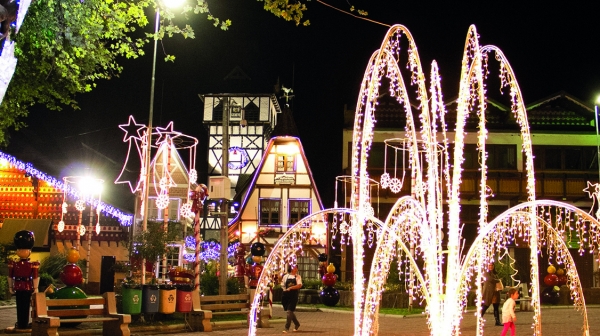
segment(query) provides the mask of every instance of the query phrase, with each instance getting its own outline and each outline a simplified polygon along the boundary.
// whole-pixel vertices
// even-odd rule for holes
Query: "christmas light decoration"
[[[78,199],[80,198],[80,194],[77,189],[57,179],[38,170],[30,163],[25,163],[16,159],[15,157],[0,151],[0,160],[4,161],[18,169],[24,171],[28,174],[46,182],[52,187],[62,191],[68,195]],[[133,219],[133,215],[124,213],[120,210],[108,204],[99,202],[103,209],[102,212],[107,215],[117,218],[122,226],[131,226]],[[66,207],[64,202],[63,205],[63,213],[66,213]]]
[[[327,209],[302,219],[291,227],[275,244],[267,259],[256,289],[256,294],[251,307],[249,335],[256,335],[256,319],[261,308],[260,300],[274,276],[282,273],[286,265],[294,263],[310,240],[312,223],[324,223],[331,233],[331,242],[336,241],[342,246],[352,245],[354,293],[354,335],[377,335],[379,306],[392,261],[396,260],[411,299],[424,302],[431,335],[440,336],[459,335],[462,317],[467,305],[467,294],[474,286],[476,290],[476,307],[481,306],[483,275],[488,264],[510,246],[524,244],[530,249],[531,303],[533,310],[532,332],[534,336],[541,336],[541,321],[538,255],[543,248],[547,257],[564,266],[567,284],[576,309],[583,314],[583,335],[590,336],[587,313],[579,276],[565,240],[577,240],[580,253],[595,252],[600,242],[600,225],[597,218],[567,203],[548,200],[536,200],[532,144],[524,103],[513,70],[502,52],[495,46],[480,46],[477,32],[474,26],[469,27],[463,57],[453,140],[448,137],[438,64],[432,62],[428,89],[414,38],[405,26],[395,25],[387,32],[380,49],[371,55],[357,99],[352,147],[350,208]],[[486,82],[488,78],[488,63],[493,59],[499,63],[500,89],[507,91],[513,116],[519,126],[526,178],[527,201],[509,209],[495,218],[489,218],[488,199],[494,195],[487,182]],[[381,221],[374,217],[367,163],[374,136],[375,117],[382,80],[389,82],[389,93],[402,107],[406,115],[405,134],[399,147],[406,152],[407,168],[411,175],[410,195],[400,197],[393,206],[385,220]],[[472,113],[478,120],[476,139],[480,168],[478,233],[470,247],[465,247],[460,222],[460,198],[467,118]],[[375,245],[368,283],[364,274],[364,244]],[[399,191],[399,182],[384,173],[381,184]],[[408,84],[415,86],[416,103],[411,101],[402,70],[406,64]],[[477,310],[477,335],[483,334],[483,319]],[[588,191],[599,187],[588,184]],[[592,197],[598,197],[598,192],[589,192]]]

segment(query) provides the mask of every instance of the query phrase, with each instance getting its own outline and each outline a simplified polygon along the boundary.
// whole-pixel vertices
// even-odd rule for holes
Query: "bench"
[[[222,295],[200,296],[200,301],[202,310],[208,310],[212,311],[212,315],[219,315],[242,314],[248,315],[250,308],[250,298],[249,294],[236,294],[232,295]]]
[[[34,297],[32,316],[32,336],[58,336],[58,329],[62,323],[74,323],[103,322],[102,332],[103,336],[130,336],[130,332],[128,324],[131,322],[131,316],[127,314],[117,314],[115,292],[107,292],[100,298],[66,299],[47,299],[44,293],[36,293]]]
[[[519,299],[515,300],[516,304],[519,305],[520,311],[530,311],[531,309],[531,303],[532,299],[529,295],[528,286],[526,283],[521,283],[520,286],[520,291],[519,289],[520,294]]]

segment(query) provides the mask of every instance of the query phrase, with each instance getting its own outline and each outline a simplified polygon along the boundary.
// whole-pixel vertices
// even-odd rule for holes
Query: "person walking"
[[[515,324],[516,320],[516,316],[514,310],[516,305],[516,301],[519,297],[519,291],[515,288],[511,288],[508,292],[508,297],[503,306],[502,313],[502,320],[504,327],[502,331],[501,336],[505,336],[508,330],[511,329],[511,336],[515,336],[516,332]]]
[[[481,313],[482,318],[490,305],[493,305],[495,322],[495,326],[504,326],[500,321],[500,313],[499,309],[500,301],[500,292],[502,288],[498,286],[502,283],[496,273],[494,264],[493,262],[488,265],[488,271],[484,274],[485,280],[483,286],[483,303]]]
[[[283,309],[287,312],[285,325],[283,333],[287,333],[288,332],[292,322],[294,323],[294,332],[298,331],[300,324],[295,315],[296,304],[298,303],[299,291],[302,287],[302,279],[300,275],[298,275],[298,270],[297,265],[292,266],[290,265],[287,270],[288,273],[282,277],[281,286],[283,289],[282,301]]]

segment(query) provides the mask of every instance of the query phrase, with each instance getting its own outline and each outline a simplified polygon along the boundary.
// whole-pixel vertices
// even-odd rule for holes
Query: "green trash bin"
[[[159,288],[159,307],[158,312],[164,314],[173,314],[176,309],[176,288],[171,285],[161,285]]]
[[[123,314],[130,314],[134,315],[136,314],[140,314],[142,309],[142,288],[122,288],[122,294]]]

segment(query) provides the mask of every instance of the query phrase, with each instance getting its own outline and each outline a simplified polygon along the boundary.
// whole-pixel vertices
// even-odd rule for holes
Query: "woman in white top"
[[[508,330],[511,329],[511,336],[515,336],[515,326],[514,322],[516,322],[516,316],[514,311],[516,304],[515,300],[519,298],[519,293],[516,288],[511,288],[508,292],[508,297],[503,306],[502,313],[502,320],[504,327],[502,331],[501,336],[505,336]]]
[[[293,331],[298,331],[300,324],[297,319],[294,312],[298,303],[299,291],[302,287],[302,279],[298,272],[297,265],[292,266],[288,266],[288,273],[282,277],[281,286],[283,289],[282,303],[283,309],[287,312],[285,328],[282,332],[286,333],[288,332],[292,322],[294,322],[295,327]]]

